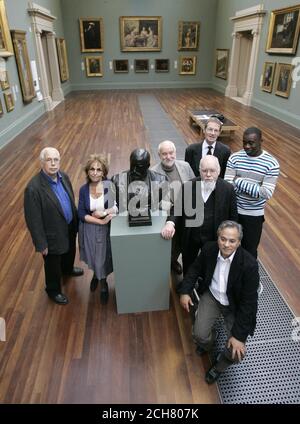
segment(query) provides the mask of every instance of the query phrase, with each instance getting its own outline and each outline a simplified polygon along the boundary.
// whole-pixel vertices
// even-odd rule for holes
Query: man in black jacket
[[[203,158],[207,155],[212,155],[218,158],[221,170],[220,173],[220,178],[224,178],[227,162],[231,152],[228,146],[216,140],[221,133],[222,123],[219,119],[215,117],[211,117],[206,123],[204,132],[205,138],[201,143],[195,143],[190,145],[186,148],[185,155],[185,161],[189,163],[196,177],[199,177],[199,165],[201,158]]]
[[[196,352],[200,355],[211,350],[216,338],[216,333],[213,328],[215,322],[219,316],[223,315],[228,337],[226,345],[214,364],[206,374],[205,378],[208,384],[215,382],[223,371],[233,363],[240,362],[246,354],[245,343],[248,335],[253,335],[256,324],[256,320],[259,279],[258,266],[256,259],[240,246],[242,235],[242,226],[234,221],[224,221],[218,228],[218,242],[209,242],[204,246],[196,260],[189,269],[183,280],[179,291],[181,305],[188,312],[193,303],[190,295],[197,281],[200,298],[193,329],[193,337],[197,345]]]
[[[42,150],[40,155],[41,167],[41,171],[31,179],[25,190],[24,201],[25,220],[33,241],[36,251],[41,253],[44,260],[44,264],[46,284],[46,291],[50,299],[59,305],[64,305],[68,303],[68,299],[65,295],[61,293],[61,274],[75,276],[83,275],[83,270],[80,268],[73,267],[76,250],[76,237],[78,226],[78,220],[76,207],[74,201],[74,195],[71,183],[67,175],[60,171],[60,154],[55,148],[47,147]]]

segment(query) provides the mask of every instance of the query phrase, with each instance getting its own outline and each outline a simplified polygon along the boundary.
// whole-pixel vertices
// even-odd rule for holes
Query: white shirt
[[[202,146],[202,157],[206,156],[208,152],[209,151],[208,146],[210,146],[207,142],[208,141],[204,140]],[[215,148],[216,144],[216,142],[214,142],[211,146],[212,146],[211,153],[213,156]]]
[[[234,257],[236,251],[233,252],[228,258],[224,259],[219,251],[216,265],[211,283],[209,287],[210,290],[215,299],[219,301],[222,305],[227,306],[229,305],[227,294],[226,295],[228,281],[228,277],[232,261]]]
[[[201,181],[201,192],[204,203],[206,203],[206,202],[211,194],[215,189],[215,183],[214,186],[212,188],[208,189],[206,189],[206,187],[204,185],[203,181]]]
[[[100,197],[96,198],[96,199],[91,196],[90,197],[90,210],[93,211],[104,211],[104,197],[102,194]]]

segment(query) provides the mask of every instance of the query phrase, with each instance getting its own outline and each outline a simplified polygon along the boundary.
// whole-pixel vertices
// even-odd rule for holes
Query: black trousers
[[[264,216],[251,216],[238,214],[238,222],[242,225],[243,229],[243,238],[241,243],[242,247],[252,254],[257,259],[257,250],[261,237],[264,220]]]
[[[199,251],[202,247],[202,243],[201,242],[197,242],[192,239],[190,239],[187,251],[185,249],[182,253],[183,273],[184,276],[187,273],[188,269],[193,262],[194,262],[198,255]]]
[[[62,275],[67,275],[72,273],[75,258],[76,250],[76,234],[70,230],[69,239],[69,251],[61,255],[49,254],[46,256],[44,256],[44,263],[45,279],[46,287],[45,289],[48,294],[56,294],[61,293],[61,281]]]

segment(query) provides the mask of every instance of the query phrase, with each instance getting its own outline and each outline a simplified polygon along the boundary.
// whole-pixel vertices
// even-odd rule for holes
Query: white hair
[[[165,146],[163,145],[168,144],[173,148],[174,152],[176,152],[176,148],[175,144],[172,141],[168,140],[164,140],[166,141],[162,141],[158,146],[158,152],[160,155],[161,149]]]
[[[49,151],[50,150],[57,152],[58,156],[60,157],[59,151],[55,148],[51,147],[45,147],[40,153],[40,161],[44,161],[47,155],[47,154]]]

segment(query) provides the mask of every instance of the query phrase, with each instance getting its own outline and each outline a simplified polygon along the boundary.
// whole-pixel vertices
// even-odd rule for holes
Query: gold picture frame
[[[220,78],[226,80],[228,76],[229,53],[229,49],[216,49],[215,70],[215,77]]]
[[[275,75],[276,63],[272,62],[266,62],[264,63],[262,79],[262,84],[261,89],[266,92],[271,93],[273,88],[274,77]]]
[[[278,62],[277,67],[275,81],[275,94],[282,97],[287,98],[289,97],[291,88],[292,80],[292,72],[294,68],[293,64],[279,63]]]
[[[81,52],[86,52],[90,53],[97,52],[104,52],[104,38],[103,21],[102,17],[93,18],[92,16],[87,18],[79,18],[80,35],[81,47]]]
[[[162,44],[162,18],[159,16],[120,16],[120,37],[121,51],[127,52],[128,51],[160,51]]]
[[[4,94],[4,98],[7,112],[9,112],[13,110],[14,108],[14,101],[12,92],[7,92],[9,93],[2,93]]]
[[[192,21],[179,21],[178,28],[178,50],[184,50],[193,51],[198,50],[199,46],[199,44],[200,22]]]
[[[19,30],[12,30],[11,32],[15,54],[17,66],[23,99],[24,103],[30,103],[35,96],[35,92],[32,74],[28,53],[26,41],[26,32]]]
[[[272,11],[270,17],[266,49],[266,53],[287,54],[294,55],[296,52],[299,38],[300,20],[300,4],[295,6],[279,9]]]
[[[59,68],[60,72],[60,76],[61,82],[66,82],[69,78],[69,71],[68,64],[66,47],[66,43],[64,38],[56,38],[56,42],[58,58]]]
[[[87,77],[101,77],[103,76],[102,65],[102,57],[100,56],[86,56],[85,58],[86,72]]]
[[[0,57],[6,57],[14,55],[12,42],[8,24],[7,16],[6,13],[4,0],[0,0]]]
[[[115,60],[113,61],[114,69],[114,73],[128,73],[129,71],[129,61],[126,59],[122,59],[120,60]]]
[[[196,73],[196,65],[197,57],[195,56],[180,56],[179,65],[179,74],[182,75],[195,75]]]
[[[4,71],[3,74],[4,75],[4,79],[1,79],[1,86],[2,90],[5,90],[10,88],[10,85],[8,77],[8,71]]]

